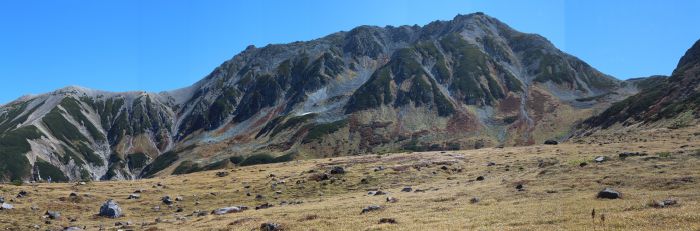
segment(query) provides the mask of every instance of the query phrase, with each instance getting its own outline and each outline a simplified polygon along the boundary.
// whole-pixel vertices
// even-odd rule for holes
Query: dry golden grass
[[[12,230],[32,230],[35,224],[42,229],[59,230],[67,226],[84,226],[89,230],[105,229],[110,230],[124,229],[114,225],[119,221],[131,221],[133,225],[125,229],[142,230],[255,230],[264,222],[280,223],[288,230],[700,230],[700,155],[695,154],[700,145],[696,133],[700,126],[676,130],[658,129],[642,132],[625,132],[605,134],[554,146],[535,146],[461,151],[390,154],[301,161],[228,169],[229,176],[217,177],[214,171],[133,181],[105,182],[91,182],[86,185],[64,184],[45,184],[18,186],[0,185],[1,196],[14,200],[15,210],[0,211],[0,227]],[[114,219],[95,217],[100,205],[109,198],[116,199],[125,214],[122,218]],[[328,170],[332,166],[344,166],[347,174],[332,176],[332,180],[317,182],[309,178],[314,174]],[[596,192],[606,187],[612,187],[623,193],[623,199],[613,200],[595,199]],[[209,214],[213,209],[244,204],[252,208],[244,212],[217,216]],[[675,198],[680,205],[667,208],[648,207],[648,201]],[[46,210],[60,211],[63,217],[48,224],[42,216]],[[649,155],[621,160],[616,156],[623,151],[641,151]],[[164,195],[184,197],[170,208],[159,201]],[[360,214],[362,208],[373,204],[383,206],[383,210]],[[144,189],[140,199],[127,201],[126,197],[136,189]],[[61,201],[72,192],[77,192],[82,200],[78,202]],[[594,156],[608,156],[609,161],[599,164],[592,162]],[[398,224],[379,224],[380,218],[394,218]],[[389,195],[370,196],[366,192],[378,189]],[[423,192],[400,192],[406,186],[427,191]],[[257,210],[253,207],[270,202],[275,207]],[[29,191],[29,197],[13,198],[21,190]],[[300,204],[279,205],[283,201],[304,201]],[[396,203],[386,203],[386,196],[398,198]],[[206,216],[191,215],[197,210],[206,211]],[[469,203],[472,197],[481,198],[477,204]],[[524,184],[524,191],[517,191],[515,185]],[[286,181],[273,189],[272,182]],[[596,219],[591,218],[591,209],[596,209]],[[257,194],[265,196],[261,201],[254,198]],[[484,176],[486,180],[476,181],[477,176]],[[495,162],[496,166],[487,166],[486,162]],[[373,171],[380,166],[385,167],[383,171]],[[580,162],[587,162],[588,166],[580,167]],[[599,218],[602,213],[606,218],[604,222]],[[368,183],[360,183],[364,177]],[[160,211],[152,210],[159,205]]]

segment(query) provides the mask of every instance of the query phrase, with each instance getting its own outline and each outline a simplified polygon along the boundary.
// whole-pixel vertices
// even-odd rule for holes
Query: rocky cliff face
[[[625,127],[658,127],[679,128],[697,123],[697,118],[700,111],[700,91],[698,87],[700,83],[700,39],[689,49],[681,59],[670,77],[666,78],[660,77],[645,79],[639,93],[629,98],[614,104],[602,113],[587,120],[579,126],[579,135],[589,135],[599,130],[613,128],[618,126]]]
[[[256,48],[252,46],[224,63],[202,80],[185,89],[155,94],[142,92],[112,93],[72,87],[47,94],[22,98],[0,108],[0,155],[9,160],[0,164],[0,176],[5,180],[51,177],[55,180],[98,179],[124,179],[173,173],[177,174],[222,167],[233,164],[249,164],[307,158],[409,150],[430,150],[476,148],[499,145],[523,145],[566,136],[575,122],[636,91],[636,85],[628,85],[601,73],[580,60],[557,49],[542,36],[517,32],[496,19],[480,13],[456,16],[452,21],[436,21],[424,26],[378,27],[362,26],[347,32],[339,32],[316,40]]]

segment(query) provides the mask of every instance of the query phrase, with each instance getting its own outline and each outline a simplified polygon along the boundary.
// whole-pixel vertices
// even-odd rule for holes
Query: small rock
[[[382,209],[382,207],[377,205],[372,205],[368,206],[362,209],[361,214],[367,213],[368,212],[377,211]]]
[[[212,214],[218,215],[222,215],[230,213],[236,213],[244,211],[248,209],[248,207],[244,206],[232,206],[230,207],[220,208],[213,211],[212,210]]]
[[[337,166],[333,167],[330,171],[330,174],[345,174],[345,172],[344,168],[339,166]]]
[[[136,190],[132,193],[137,194],[144,193],[145,191],[145,189],[138,189]]]
[[[497,164],[493,162],[488,162],[487,161],[486,166],[494,166]]]
[[[21,190],[17,195],[16,197],[18,198],[22,198],[27,196],[28,194],[29,193],[23,190]]]
[[[65,231],[79,231],[83,230],[83,229],[79,227],[72,226],[70,227],[66,227],[62,230]]]
[[[78,196],[78,194],[74,192],[71,192],[69,195],[70,198],[77,198]]]
[[[127,199],[140,199],[140,194],[139,194],[133,193],[135,194],[130,194]]]
[[[656,208],[665,208],[671,206],[678,205],[677,200],[673,199],[664,199],[666,200],[658,201],[654,201],[652,202],[652,206]]]
[[[515,188],[517,189],[515,190],[522,191],[524,190],[524,188],[523,184],[517,184]]]
[[[606,159],[604,156],[598,156],[593,160],[597,163],[601,163],[607,160]]]
[[[225,177],[229,175],[231,173],[222,171],[221,172],[217,172],[216,175],[218,177]]]
[[[583,162],[579,164],[579,167],[584,167],[588,165],[588,163],[587,162]]]
[[[118,221],[120,222],[116,222],[115,225],[116,226],[122,226],[120,227],[131,226],[132,224],[132,222],[130,221]]]
[[[386,193],[380,190],[376,190],[378,191],[369,191],[368,194],[369,195],[377,196],[382,195],[386,195]]]
[[[121,209],[117,203],[111,199],[109,199],[100,207],[99,216],[107,217],[112,218],[116,218],[121,217],[122,213]]]
[[[399,199],[392,197],[387,197],[386,200],[386,202],[391,203],[395,203],[399,201]]]
[[[174,202],[173,201],[169,196],[165,196],[161,198],[161,200],[164,204],[169,205],[170,205]]]
[[[622,194],[619,192],[611,188],[605,188],[597,194],[597,198],[612,199],[618,199],[622,197]]]
[[[475,204],[479,202],[480,202],[480,198],[478,197],[473,197],[468,201],[472,204]]]
[[[176,212],[180,213],[178,212],[183,212],[184,210],[185,209],[178,207],[176,210]]]
[[[554,140],[547,140],[543,143],[546,145],[558,145],[558,141]]]
[[[0,197],[0,203],[4,203],[5,201],[4,197]]]
[[[273,207],[273,205],[268,203],[264,203],[264,204],[259,205],[255,207],[255,210],[265,209]]]
[[[369,182],[370,181],[366,178],[362,178],[364,179],[361,179],[360,183],[363,184],[368,184]]]
[[[478,176],[476,179],[476,181],[483,181],[484,180],[484,176]]]
[[[47,211],[46,210],[45,215],[47,218],[55,220],[56,219],[60,219],[61,216],[59,212],[55,211]]]
[[[443,166],[440,167],[441,170],[447,171],[449,168],[448,167],[443,165]]]
[[[411,192],[413,189],[410,187],[405,187],[400,191],[403,192]]]
[[[381,218],[379,222],[379,224],[397,224],[397,221],[393,218]]]
[[[257,194],[255,197],[256,200],[263,200],[264,198],[264,196],[260,194]]]
[[[283,230],[281,225],[276,223],[264,223],[260,225],[260,231],[279,231]]]
[[[175,198],[175,201],[183,201],[184,200],[183,197],[179,196]]]
[[[6,203],[3,202],[0,206],[0,210],[9,210],[14,208],[14,206],[12,204]]]

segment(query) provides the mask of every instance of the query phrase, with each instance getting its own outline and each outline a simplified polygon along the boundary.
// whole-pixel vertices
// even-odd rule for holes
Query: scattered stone
[[[130,194],[127,199],[140,199],[140,194],[134,193],[135,194]]]
[[[310,179],[318,182],[321,181],[329,180],[330,178],[330,176],[328,174],[324,173],[317,173],[312,175],[308,178]]]
[[[217,172],[216,175],[218,177],[225,177],[229,175],[231,173],[222,171],[221,172]]]
[[[264,196],[260,194],[257,194],[255,197],[256,200],[263,200],[264,198]]]
[[[111,218],[117,218],[121,216],[122,216],[122,211],[118,204],[114,201],[112,199],[108,199],[100,208],[99,215],[100,216]]]
[[[597,198],[612,199],[618,199],[622,197],[622,194],[619,192],[611,188],[605,188],[597,194]]]
[[[0,210],[9,210],[14,208],[15,207],[11,204],[3,202],[0,206]]]
[[[543,143],[546,145],[558,145],[558,141],[554,140],[547,140]]]
[[[587,162],[583,162],[579,164],[579,167],[584,167],[588,165],[588,163]]]
[[[399,199],[392,197],[387,197],[386,200],[386,202],[391,203],[395,203],[399,201]]]
[[[179,196],[175,198],[175,201],[183,201],[184,200],[183,197]]]
[[[185,210],[183,208],[179,207],[176,209],[176,212],[180,213],[178,212],[182,212]]]
[[[72,226],[70,227],[66,227],[62,230],[65,231],[79,231],[83,230],[83,229],[79,227]]]
[[[472,204],[475,204],[479,202],[480,202],[480,198],[478,197],[473,197],[468,201]]]
[[[664,208],[676,205],[678,204],[677,200],[673,199],[664,199],[666,200],[658,201],[652,201],[651,206],[657,208]]]
[[[360,183],[363,184],[368,184],[369,182],[370,181],[366,178],[362,178],[364,179],[361,179]]]
[[[146,192],[145,191],[145,189],[138,189],[133,192],[133,193],[138,194]]]
[[[382,171],[386,169],[382,166],[377,166],[379,167],[376,167],[372,170],[376,172],[378,171]]]
[[[382,209],[382,207],[377,205],[372,205],[368,206],[362,209],[361,214],[367,213],[368,212],[377,211]]]
[[[344,168],[339,166],[337,166],[333,167],[330,171],[330,174],[345,174],[345,172]]]
[[[483,181],[484,180],[484,176],[478,176],[476,179],[476,181]]]
[[[59,212],[55,211],[46,211],[45,214],[46,217],[53,220],[60,219],[61,216]]]
[[[447,171],[449,168],[448,167],[443,165],[443,166],[440,167],[441,170]]]
[[[411,192],[413,189],[410,187],[405,187],[400,191],[403,192]]]
[[[397,224],[397,221],[393,218],[381,218],[379,222],[379,224]]]
[[[5,201],[4,197],[0,197],[0,203],[4,203]]]
[[[597,163],[601,163],[605,161],[606,161],[606,157],[604,156],[598,156],[593,160]]]
[[[205,211],[197,210],[193,212],[193,216],[194,215],[198,217],[205,216],[209,214]]]
[[[494,166],[497,164],[493,162],[488,162],[487,161],[486,166]]]
[[[71,192],[69,195],[70,198],[77,198],[78,196],[78,194],[74,192]]]
[[[170,205],[174,202],[173,201],[169,196],[165,196],[161,198],[161,200],[164,204],[169,205]]]
[[[230,213],[236,213],[244,211],[248,209],[248,207],[244,206],[233,206],[229,207],[226,207],[217,209],[213,211],[212,210],[212,214],[218,215],[222,215]]]
[[[260,225],[260,231],[279,231],[283,230],[282,226],[280,224],[274,223],[264,223]]]
[[[264,203],[264,204],[259,205],[255,207],[255,210],[265,209],[273,207],[273,205],[268,203]]]

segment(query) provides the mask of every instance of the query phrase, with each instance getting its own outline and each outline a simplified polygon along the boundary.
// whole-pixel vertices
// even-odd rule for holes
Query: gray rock
[[[4,203],[5,201],[4,197],[0,197],[0,203]]]
[[[386,195],[386,192],[380,191],[382,190],[379,190],[375,191],[369,191],[368,194],[369,195],[377,196],[382,195]]]
[[[386,200],[386,202],[391,203],[395,203],[399,201],[400,200],[394,197],[387,197]]]
[[[368,206],[362,209],[361,214],[367,213],[368,212],[377,211],[382,209],[382,207],[377,205],[372,205]]]
[[[47,218],[52,219],[60,219],[61,215],[58,211],[46,211],[45,214]]]
[[[330,174],[345,174],[345,172],[344,168],[339,166],[337,166],[333,167],[330,171]]]
[[[396,219],[392,218],[381,218],[379,222],[379,224],[397,224],[397,223]]]
[[[599,156],[597,157],[593,160],[597,163],[601,163],[605,161],[606,161],[606,157],[602,156]]]
[[[412,187],[405,187],[400,191],[403,192],[409,192],[413,191]]]
[[[233,206],[229,207],[226,207],[217,209],[213,211],[212,210],[212,214],[218,215],[222,215],[230,213],[236,213],[244,211],[248,209],[248,207],[244,206]]]
[[[99,216],[101,216],[111,218],[117,218],[122,216],[122,211],[118,204],[113,200],[109,199],[100,207]]]
[[[72,226],[70,227],[66,227],[62,230],[65,231],[79,231],[83,230],[83,229],[79,227]]]
[[[658,201],[653,201],[653,202],[652,206],[656,208],[665,208],[671,206],[677,205],[678,204],[677,200],[673,199],[664,199],[666,200]]]
[[[283,230],[281,225],[276,223],[264,223],[260,225],[260,231],[279,231]]]
[[[164,204],[169,205],[171,205],[173,202],[172,198],[168,196],[165,196],[161,198],[161,200]]]
[[[134,193],[135,194],[130,194],[127,199],[140,199],[140,194]]]
[[[5,203],[3,202],[0,206],[0,210],[7,210],[12,209],[15,207],[11,204]]]
[[[475,204],[480,202],[480,198],[478,197],[474,197],[469,200],[471,204]]]
[[[602,190],[597,194],[597,198],[610,199],[618,199],[622,197],[622,194],[619,192],[611,188],[606,188]]]

